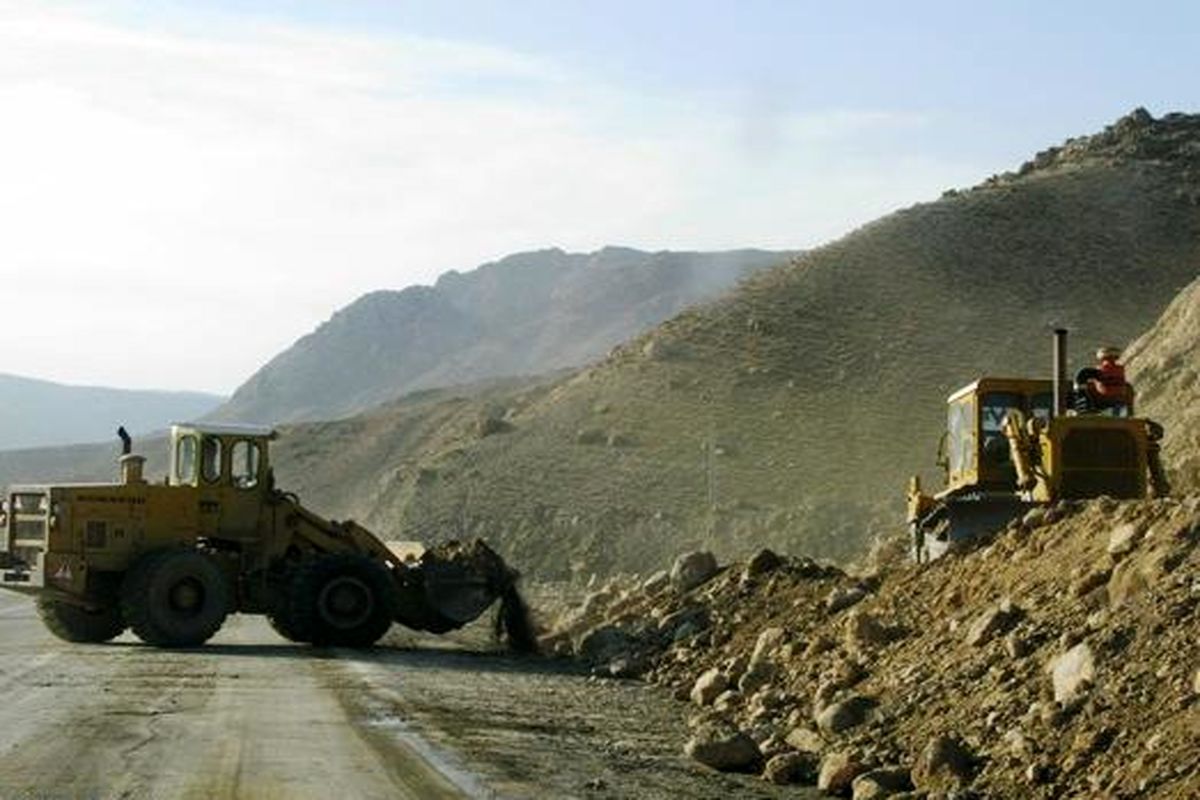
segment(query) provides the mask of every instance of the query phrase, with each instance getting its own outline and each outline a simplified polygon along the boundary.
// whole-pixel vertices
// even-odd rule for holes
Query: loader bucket
[[[518,575],[484,542],[477,539],[466,543],[451,541],[425,549],[415,561],[407,562],[400,580],[400,601],[396,620],[407,627],[439,634],[458,629],[478,618],[498,600],[502,603],[497,626],[502,627],[511,648],[528,652],[537,648],[525,604],[516,586]]]

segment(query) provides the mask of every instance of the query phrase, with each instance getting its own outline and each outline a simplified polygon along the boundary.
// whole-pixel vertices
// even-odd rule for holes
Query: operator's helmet
[[[1096,351],[1096,358],[1101,361],[1106,360],[1118,360],[1121,358],[1122,352],[1119,348],[1113,347],[1102,347]]]

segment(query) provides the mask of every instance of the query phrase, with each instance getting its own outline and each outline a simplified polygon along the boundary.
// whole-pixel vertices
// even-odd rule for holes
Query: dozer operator
[[[1067,330],[1054,331],[1053,380],[983,377],[955,392],[948,398],[948,425],[941,441],[937,463],[945,473],[945,488],[933,495],[924,492],[916,475],[910,481],[906,500],[914,559],[925,562],[969,541],[995,531],[1035,506],[1105,495],[1121,499],[1168,495],[1169,487],[1160,456],[1161,425],[1135,415],[1135,391],[1125,378],[1119,350],[1107,347],[1097,351],[1098,366],[1081,369],[1069,384],[1066,364]]]
[[[511,644],[525,650],[533,646],[514,572],[483,541],[450,542],[427,549],[417,560],[403,558],[358,523],[331,521],[304,507],[294,494],[276,489],[268,447],[277,434],[269,428],[238,425],[190,424],[172,426],[170,473],[164,483],[150,483],[143,477],[145,457],[131,453],[131,441],[122,428],[121,482],[112,484],[11,486],[0,508],[0,587],[35,595],[39,614],[51,633],[72,642],[105,642],[130,629],[145,642],[164,647],[196,646],[213,636],[230,613],[265,614],[277,633],[290,640],[318,645],[361,647],[373,645],[395,621],[417,630],[444,633],[473,621],[498,600]]]

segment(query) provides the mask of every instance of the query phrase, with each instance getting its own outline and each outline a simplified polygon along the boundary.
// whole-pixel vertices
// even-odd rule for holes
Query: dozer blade
[[[1011,495],[973,496],[962,498],[949,498],[942,501],[929,514],[913,525],[914,547],[917,559],[923,562],[938,558],[970,541],[984,540],[1004,527],[1013,520],[1021,517],[1035,505]]]

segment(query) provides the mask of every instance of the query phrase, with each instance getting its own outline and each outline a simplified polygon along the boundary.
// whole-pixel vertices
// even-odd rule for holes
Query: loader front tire
[[[59,639],[75,643],[99,643],[108,641],[123,633],[127,626],[122,616],[120,608],[114,605],[93,610],[47,597],[38,597],[36,604],[39,615],[46,628]]]
[[[121,607],[124,617],[136,635],[146,643],[162,647],[194,647],[202,644],[214,635],[222,625],[232,604],[230,588],[223,572],[215,562],[201,551],[185,548],[157,551],[142,556],[129,571],[121,586]]]
[[[325,555],[301,567],[290,587],[288,615],[290,629],[314,645],[360,648],[371,647],[389,629],[395,617],[396,591],[392,577],[384,565],[366,556],[354,554]]]

